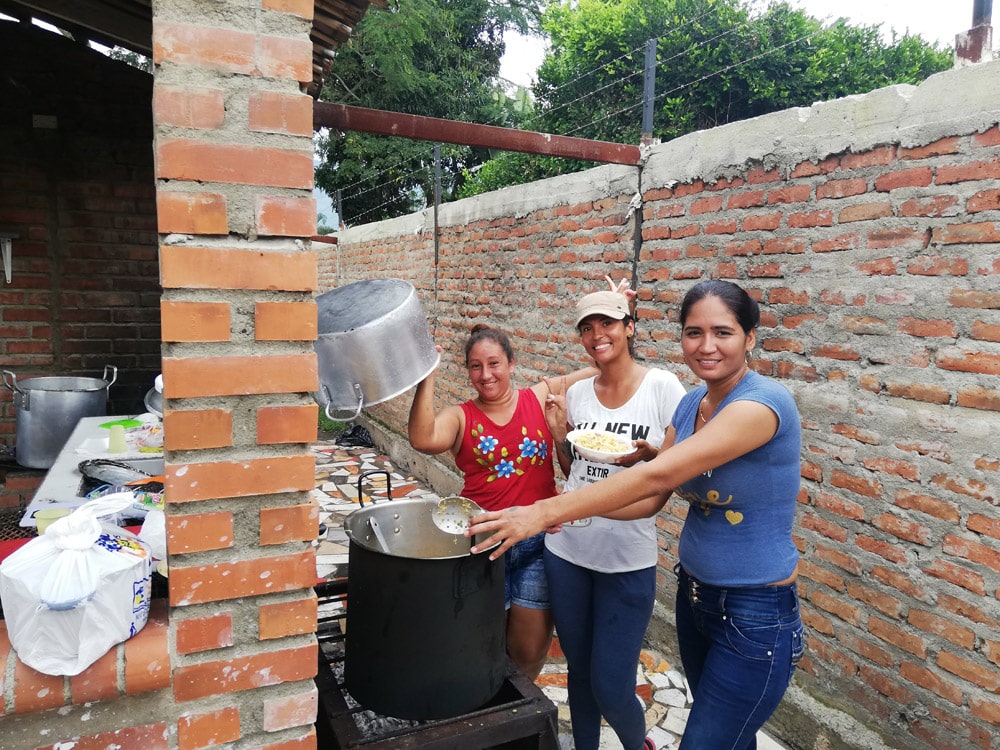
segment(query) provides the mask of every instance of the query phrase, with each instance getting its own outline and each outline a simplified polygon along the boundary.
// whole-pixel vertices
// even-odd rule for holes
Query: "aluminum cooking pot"
[[[109,389],[117,377],[117,367],[106,364],[103,378],[78,377],[72,376],[35,377],[18,381],[13,371],[3,370],[4,384],[13,391],[16,410],[16,460],[20,465],[31,468],[50,468],[81,418],[106,415]]]
[[[357,509],[348,515],[343,525],[351,541],[371,551],[396,557],[416,559],[449,559],[469,556],[472,540],[463,536],[442,531],[432,521],[432,511],[438,506],[435,500],[396,500],[389,502],[382,502]]]
[[[469,556],[472,544],[485,540],[489,534],[475,536],[475,542],[461,534],[453,534],[443,531],[434,523],[432,511],[437,507],[437,500],[395,500],[365,505],[361,493],[362,480],[373,474],[386,474],[387,490],[391,499],[391,487],[388,483],[388,473],[380,470],[367,472],[358,477],[359,502],[361,507],[347,515],[343,526],[351,541],[370,551],[396,557],[413,559],[444,560]]]
[[[400,279],[372,279],[353,283],[322,294],[316,299],[318,310],[318,335],[314,346],[317,354],[320,390],[314,397],[331,419],[346,421],[356,418],[362,409],[396,397],[419,383],[437,366],[440,357],[436,350],[415,287]]]

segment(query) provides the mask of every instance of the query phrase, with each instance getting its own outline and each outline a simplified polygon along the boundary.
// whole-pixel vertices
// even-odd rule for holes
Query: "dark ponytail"
[[[489,340],[494,342],[502,348],[509,361],[513,362],[515,358],[513,348],[506,334],[483,323],[478,323],[473,327],[464,349],[466,365],[468,365],[469,354],[474,345],[484,340]]]

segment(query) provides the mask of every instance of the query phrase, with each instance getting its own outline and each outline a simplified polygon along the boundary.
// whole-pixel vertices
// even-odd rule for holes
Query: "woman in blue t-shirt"
[[[687,393],[678,405],[658,456],[600,481],[526,507],[477,516],[469,533],[490,535],[474,552],[502,541],[494,557],[520,539],[564,522],[626,509],[637,516],[657,513],[673,491],[691,503],[678,546],[676,622],[682,661],[694,700],[679,750],[754,750],[756,733],[780,703],[804,647],[796,586],[798,553],[791,536],[800,479],[801,426],[794,399],[785,387],[750,370],[749,364],[759,322],[758,303],[732,282],[715,280],[698,283],[685,295],[680,312],[682,350],[687,366],[705,383]]]

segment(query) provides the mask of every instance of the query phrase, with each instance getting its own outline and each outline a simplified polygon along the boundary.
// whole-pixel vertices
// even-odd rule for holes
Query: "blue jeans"
[[[780,703],[804,648],[796,585],[723,588],[706,585],[692,578],[678,565],[675,569],[678,579],[676,606],[676,624],[682,664],[693,695],[693,704],[679,750],[756,750],[756,734]]]
[[[655,567],[620,573],[600,573],[571,563],[546,550],[544,557],[555,626],[568,668],[568,695],[575,750],[598,750],[602,715],[614,730],[625,750],[642,750],[645,736],[644,708],[636,696],[636,675],[641,648],[655,598]]]

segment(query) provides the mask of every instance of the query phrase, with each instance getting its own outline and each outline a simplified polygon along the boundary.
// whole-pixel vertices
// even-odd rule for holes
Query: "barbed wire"
[[[577,104],[605,90],[619,85],[635,77],[643,74],[644,70],[638,70],[632,73],[612,81],[598,89],[585,93],[577,98],[548,109],[534,117],[526,120],[524,124],[529,124],[538,120],[549,117],[560,110]],[[664,60],[658,62],[656,66],[666,65],[675,59],[687,55],[700,48],[708,45],[747,27],[749,23],[735,26],[730,29],[715,36],[692,45],[682,51],[677,52]],[[666,37],[661,36],[654,38],[657,45]],[[573,132],[578,132],[582,127],[564,134],[568,135]]]
[[[823,31],[821,27],[813,31],[781,45],[764,51],[705,74],[693,80],[678,85],[666,91],[657,93],[653,98],[654,102],[705,81],[773,54],[786,48],[810,39]],[[577,104],[610,88],[620,86],[644,71],[636,71],[619,77],[596,89],[527,120],[524,124],[529,124],[563,108]],[[658,62],[657,66],[669,64],[672,60],[689,54],[701,48],[714,43],[750,26],[751,22],[748,20],[675,53],[664,60]],[[572,136],[606,121],[644,106],[641,98],[639,101],[606,114],[561,134]],[[559,90],[599,71],[604,70],[611,64],[627,58],[644,49],[645,45],[633,49],[609,61],[604,62],[554,89]],[[345,191],[362,185],[406,164],[414,158],[425,158],[418,154],[410,159],[403,160],[382,170],[369,178],[352,183],[340,191]],[[369,208],[351,218],[354,222],[395,202],[395,198]],[[358,198],[399,181],[399,176],[356,193],[354,197]],[[679,28],[697,21],[706,16],[707,12],[687,22]],[[666,37],[660,36],[654,38],[657,44]],[[413,175],[417,172],[411,170],[406,174]]]
[[[619,83],[639,75],[644,71],[640,69],[623,78],[612,82],[592,92],[588,92],[575,99],[556,106],[525,121],[526,125],[541,119],[583,100]],[[600,64],[560,85],[552,89],[554,93],[566,88],[587,77],[596,73],[621,60],[632,57],[637,52],[644,51],[648,41],[642,45],[634,48],[616,58]],[[747,26],[749,21],[743,24],[737,25],[719,35],[690,46],[687,50],[675,54],[658,64],[665,64],[682,55],[688,53]],[[672,34],[684,31],[686,27],[693,25],[712,13],[709,9],[698,16],[687,20],[675,28],[671,30]],[[661,35],[653,38],[657,44],[666,37]]]
[[[605,61],[559,85],[553,88],[554,93],[571,86],[577,82],[606,69],[607,67],[625,59],[630,59],[636,52],[645,50],[645,43],[609,60]],[[525,120],[526,125],[540,120],[546,115],[559,110],[616,85],[640,74],[641,70],[629,74],[626,78],[613,81],[597,90],[584,95],[576,100],[562,104],[552,109]],[[408,163],[408,159],[387,167],[370,177],[355,182],[341,188],[342,191],[349,191],[354,188],[365,184],[371,179],[376,179],[398,167]],[[680,24],[674,31],[682,31],[687,27],[696,23],[712,13],[711,9]],[[386,184],[368,188],[358,195],[363,195],[385,185]],[[520,85],[506,79],[500,79],[516,86]],[[714,38],[703,42],[707,44],[714,40]],[[664,37],[657,37],[657,43]],[[667,60],[674,60],[675,55]],[[697,45],[688,49],[696,49]]]
[[[357,220],[374,213],[385,207],[397,202],[397,198],[393,198],[385,201],[362,212],[352,217],[352,221],[356,223],[363,223],[365,222],[360,222]],[[360,196],[372,191],[364,191],[358,194]]]
[[[654,102],[665,97],[714,77],[762,58],[766,57],[795,44],[808,40],[820,33],[823,29],[819,29],[778,46],[767,50],[704,75],[692,81],[678,85],[673,88],[655,95],[653,99]],[[605,116],[570,131],[565,135],[570,135],[586,128],[643,106],[643,101],[639,102],[607,114]]]

